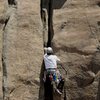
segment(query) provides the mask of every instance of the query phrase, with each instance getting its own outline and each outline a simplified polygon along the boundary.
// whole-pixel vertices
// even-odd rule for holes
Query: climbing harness
[[[43,77],[44,82],[49,81],[47,80],[51,81],[51,85],[53,85],[54,92],[56,92],[61,95],[63,90],[65,80],[64,82],[64,79],[60,73],[59,70],[55,69],[57,70],[53,69],[49,68],[51,69],[47,69],[44,73],[44,79]]]
[[[50,76],[49,77],[52,83],[52,81],[55,81],[57,84],[61,79],[62,77],[59,71],[54,69],[49,69],[45,71],[44,72],[44,78],[43,79],[45,83],[46,79],[46,76]]]

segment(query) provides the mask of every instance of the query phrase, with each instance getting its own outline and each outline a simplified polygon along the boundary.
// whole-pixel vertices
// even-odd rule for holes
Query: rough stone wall
[[[42,27],[40,13],[40,0],[21,0],[13,1],[6,2],[6,7],[5,4],[4,4],[6,0],[0,0],[0,34],[1,32],[0,37],[0,47],[2,50],[2,55],[4,55],[0,57],[4,60],[3,61],[2,68],[0,67],[0,100],[2,100],[2,95],[4,96],[4,100],[36,100],[38,99],[39,89],[39,76],[42,63],[43,51],[43,46]],[[4,22],[5,26],[3,25],[2,24],[2,18],[1,14],[3,14],[3,17],[5,17]],[[2,88],[3,86],[3,90],[2,92]],[[2,69],[2,73],[1,70],[1,68]],[[1,78],[2,75],[2,80]],[[4,13],[5,11],[5,15]],[[3,83],[2,81],[3,79]]]
[[[54,32],[55,34],[53,40],[53,47],[55,51],[55,52],[60,58],[64,66],[68,71],[67,77],[65,73],[64,75],[66,78],[67,96],[67,100],[99,100],[100,98],[100,82],[99,84],[100,78],[100,64],[99,66],[100,58],[100,52],[98,52],[98,47],[100,39],[100,23],[99,25],[100,19],[100,5],[98,5],[100,2],[99,0],[62,0],[63,6],[60,8],[55,8],[54,11],[54,20],[53,18],[54,26]],[[63,74],[65,72],[61,70]]]
[[[5,17],[4,17],[6,12],[7,6],[7,2],[3,0],[0,0],[0,58],[2,58],[2,37],[4,25],[5,21]],[[3,96],[2,87],[2,59],[0,59],[0,100],[2,100]]]
[[[100,0],[54,0],[53,7],[54,13],[53,17],[54,35],[53,39],[52,44],[54,51],[62,61],[63,65],[68,71],[67,76],[64,71],[65,70],[60,69],[66,80],[66,92],[67,100],[100,100],[100,53],[97,48],[99,44],[100,38]],[[46,37],[47,38],[47,26],[45,26],[46,30],[43,30],[40,17],[40,0],[0,0],[0,58],[1,56],[0,65],[0,100],[7,100],[37,100],[39,93],[39,77],[43,59],[43,37],[42,30],[45,31]],[[55,96],[55,100],[61,99]],[[43,100],[43,94],[42,94],[40,99]],[[48,5],[44,1],[44,5]],[[45,22],[46,25],[49,23]],[[47,10],[47,8],[49,7],[45,6]],[[4,89],[2,92],[2,88]],[[63,95],[62,98],[63,100]]]

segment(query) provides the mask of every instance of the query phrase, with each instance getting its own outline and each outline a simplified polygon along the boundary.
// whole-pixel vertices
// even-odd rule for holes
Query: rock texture
[[[7,4],[7,2],[3,0],[0,0],[0,57],[2,57],[2,38],[3,30],[5,22],[5,16]],[[2,100],[3,96],[2,87],[2,61],[1,60],[3,59],[0,59],[0,100]]]
[[[46,11],[46,15],[44,19],[45,23],[41,20],[40,9],[41,5],[40,4],[40,0],[0,0],[0,58],[1,56],[0,65],[0,100],[36,100],[40,97],[40,100],[44,100],[43,84],[42,82],[40,86],[39,77],[44,74],[40,69],[44,67],[42,62],[43,60],[43,39],[46,45],[47,37],[48,23],[46,19],[48,18],[47,14],[48,4],[47,0],[41,0],[43,4],[44,11]],[[100,100],[100,53],[99,49],[100,41],[100,0],[53,0],[53,23],[54,35],[52,39],[52,46],[55,52],[61,60],[64,66],[68,71],[67,75],[61,68],[59,68],[66,81],[65,85],[66,89],[66,94],[67,100]],[[55,100],[61,99],[60,97],[55,94]],[[40,96],[39,94],[39,87],[40,89]],[[62,99],[63,100],[63,94]]]
[[[98,48],[98,45],[100,45],[99,40],[100,42],[100,24],[98,24],[100,20],[100,5],[98,5],[100,1],[98,0],[82,0],[84,1],[78,0],[67,0],[66,1],[61,8],[54,8],[54,20],[53,18],[54,24],[54,32],[55,34],[53,40],[53,47],[55,51],[56,54],[60,57],[62,62],[63,62],[63,66],[67,69],[68,69],[68,73],[67,77],[64,73],[64,75],[66,78],[67,96],[67,100],[99,100],[100,99],[98,95],[100,95],[100,89],[98,89],[98,88],[100,84],[99,82],[100,78],[100,64],[99,66],[100,58],[100,53],[97,48]],[[62,0],[63,3],[65,0]]]
[[[6,6],[5,7],[3,3],[1,5],[1,1],[7,1],[5,0],[1,0],[0,3],[0,12],[2,15],[3,9],[3,5],[5,10],[5,14],[4,16],[6,17],[4,29],[0,28],[2,32],[3,36],[3,40],[2,46],[3,52],[2,50],[3,57],[2,55],[3,62],[2,66],[3,72],[2,70],[3,76],[2,75],[3,82],[1,80],[1,72],[0,75],[0,83],[2,82],[2,86],[0,85],[0,94],[3,93],[4,98],[2,99],[7,100],[31,100],[36,100],[38,99],[39,85],[39,76],[42,63],[43,49],[43,44],[42,29],[42,25],[40,15],[40,1],[38,0],[18,0],[15,4],[15,1],[10,2],[10,0],[9,1],[7,4],[7,9]],[[1,90],[2,87],[4,88],[3,92],[1,92],[2,88]]]

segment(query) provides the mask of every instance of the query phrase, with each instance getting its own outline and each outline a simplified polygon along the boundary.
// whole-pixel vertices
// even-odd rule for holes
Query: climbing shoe
[[[59,91],[59,89],[56,89],[56,92],[61,95],[63,93]]]

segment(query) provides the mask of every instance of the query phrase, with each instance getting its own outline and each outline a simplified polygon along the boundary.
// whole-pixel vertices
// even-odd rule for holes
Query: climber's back
[[[56,55],[53,55],[53,51],[51,47],[48,47],[47,50],[47,52],[44,56],[45,69],[51,69],[49,68],[56,69],[57,67],[57,61],[61,61],[60,60]]]

